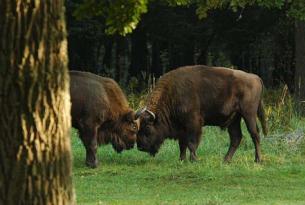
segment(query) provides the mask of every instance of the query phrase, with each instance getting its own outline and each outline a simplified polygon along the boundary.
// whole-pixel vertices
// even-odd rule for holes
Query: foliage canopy
[[[106,23],[106,34],[116,34],[125,35],[132,32],[135,29],[141,18],[141,15],[147,12],[149,4],[157,1],[172,6],[187,6],[195,4],[197,7],[196,13],[200,19],[207,17],[209,11],[214,9],[225,8],[236,11],[247,6],[256,5],[272,9],[273,8],[285,9],[287,11],[287,15],[300,20],[305,20],[305,1],[301,0],[229,0],[111,0],[98,1],[94,0],[89,0],[85,1],[80,1],[79,5],[74,12],[75,16],[80,19],[87,18],[91,18],[96,16],[100,16],[104,18]]]

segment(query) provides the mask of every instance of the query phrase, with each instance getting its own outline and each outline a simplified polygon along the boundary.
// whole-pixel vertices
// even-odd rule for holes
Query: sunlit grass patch
[[[97,169],[92,169],[85,167],[84,160],[85,155],[83,146],[77,136],[73,136],[74,172],[74,182],[76,190],[78,204],[283,204],[305,204],[305,166],[304,155],[300,149],[291,154],[288,148],[282,144],[273,142],[266,138],[262,139],[263,162],[259,164],[254,163],[254,148],[249,136],[244,136],[244,141],[229,164],[223,163],[223,158],[228,148],[228,134],[216,128],[207,128],[198,151],[199,159],[196,163],[188,161],[182,162],[178,161],[179,153],[178,144],[174,141],[166,141],[154,159],[147,154],[136,150],[126,151],[121,154],[115,153],[111,146],[103,146],[98,149],[98,156],[100,163]]]
[[[273,121],[269,120],[268,124],[273,126],[268,135],[261,137],[262,153],[262,163],[258,164],[254,162],[254,145],[243,122],[242,125],[243,139],[233,158],[231,163],[224,163],[223,158],[229,148],[229,137],[227,132],[215,127],[204,127],[202,139],[197,152],[198,156],[198,162],[190,162],[188,158],[183,162],[179,161],[179,147],[177,141],[166,140],[159,152],[155,157],[135,149],[118,154],[112,149],[111,145],[101,146],[98,150],[99,165],[95,170],[85,167],[85,150],[74,129],[72,137],[73,163],[73,176],[78,204],[175,204],[201,204],[212,205],[235,204],[247,205],[265,204],[280,205],[285,204],[298,205],[305,204],[305,139],[301,136],[299,141],[298,135],[304,135],[305,125],[305,120],[293,114],[287,126],[279,120]],[[265,106],[270,106],[268,99]],[[285,116],[285,111],[280,114]]]

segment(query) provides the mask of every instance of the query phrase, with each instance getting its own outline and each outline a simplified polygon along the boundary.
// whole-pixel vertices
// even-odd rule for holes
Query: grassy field
[[[140,152],[136,149],[119,154],[115,153],[111,146],[103,146],[98,149],[98,156],[100,163],[98,169],[90,169],[84,166],[84,149],[74,129],[72,140],[72,146],[74,159],[73,166],[74,185],[78,204],[145,204],[149,205],[156,204],[205,204],[209,205],[232,204],[247,204],[290,205],[305,204],[305,148],[304,143],[297,143],[292,140],[288,141],[284,134],[277,135],[275,130],[272,136],[262,138],[263,163],[259,164],[254,163],[254,148],[248,133],[243,126],[243,140],[231,163],[227,164],[223,163],[223,158],[229,146],[228,133],[215,127],[204,127],[204,134],[198,152],[199,160],[193,163],[188,161],[182,163],[178,159],[179,155],[178,142],[167,140],[154,159],[145,153]],[[305,125],[303,120],[295,119],[291,130],[300,129],[304,131]]]

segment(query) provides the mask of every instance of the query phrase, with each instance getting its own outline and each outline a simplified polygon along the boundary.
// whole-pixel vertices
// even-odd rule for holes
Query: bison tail
[[[264,105],[263,100],[260,100],[260,101],[257,113],[262,127],[263,133],[266,136],[268,132],[267,122],[266,121],[266,117],[264,109]]]

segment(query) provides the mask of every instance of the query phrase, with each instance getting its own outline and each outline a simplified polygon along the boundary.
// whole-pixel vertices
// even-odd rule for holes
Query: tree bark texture
[[[74,196],[72,185],[70,131],[70,116],[69,77],[67,66],[67,52],[66,29],[64,15],[64,0],[27,0],[0,0],[0,136],[0,204],[6,205],[29,204],[44,204],[61,205],[74,204]]]
[[[298,110],[303,116],[305,113],[305,21],[296,21],[295,28],[295,46],[296,50],[295,52],[296,58],[295,79],[295,95],[297,102],[298,106]]]

